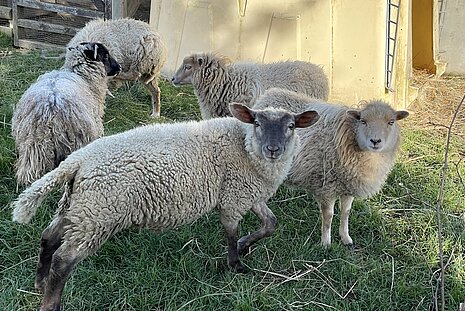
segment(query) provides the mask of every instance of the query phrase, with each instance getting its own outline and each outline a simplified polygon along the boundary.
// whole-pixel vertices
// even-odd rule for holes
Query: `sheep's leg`
[[[321,245],[325,247],[329,247],[331,243],[331,226],[332,220],[334,213],[334,207],[336,199],[334,198],[320,198],[318,200],[320,208],[320,212],[322,217],[321,238]]]
[[[242,255],[248,252],[249,247],[254,243],[261,239],[265,237],[271,236],[275,230],[277,222],[276,218],[272,211],[270,210],[265,202],[261,202],[252,207],[252,211],[259,217],[262,223],[262,228],[246,236],[240,238],[237,244],[238,253]]]
[[[45,286],[44,295],[40,311],[60,311],[60,303],[63,290],[66,282],[71,274],[72,271],[77,263],[86,257],[85,253],[79,252],[74,248],[70,246],[67,242],[64,242],[56,251],[53,255],[50,269],[48,279]]]
[[[341,196],[340,201],[340,207],[341,213],[339,230],[339,234],[344,245],[350,245],[354,244],[352,239],[349,235],[349,216],[352,204],[354,197],[350,196]]]
[[[239,259],[239,255],[237,247],[238,235],[238,220],[234,220],[229,218],[226,218],[222,215],[220,215],[221,224],[222,223],[226,233],[228,245],[228,264],[235,272],[240,273],[245,273],[245,268],[242,264]]]
[[[64,228],[67,222],[65,218],[58,216],[51,223],[47,228],[43,231],[41,239],[41,246],[39,254],[39,259],[37,265],[35,283],[35,288],[40,291],[43,292],[48,277],[53,255],[57,249],[61,246],[61,240],[63,236],[64,232]]]
[[[153,110],[151,116],[152,118],[156,118],[160,117],[160,90],[158,86],[158,82],[157,79],[153,79],[153,80],[147,83],[144,83],[144,85],[149,92],[150,92],[152,99]]]

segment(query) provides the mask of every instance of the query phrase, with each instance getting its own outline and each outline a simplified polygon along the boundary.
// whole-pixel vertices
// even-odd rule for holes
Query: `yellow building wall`
[[[385,91],[386,0],[332,0],[328,1],[314,0],[270,0],[264,1],[246,0],[152,0],[150,23],[163,37],[169,50],[167,63],[164,68],[164,74],[170,78],[185,56],[193,52],[206,51],[215,51],[226,55],[233,60],[247,60],[261,62],[295,59],[309,61],[322,66],[330,81],[330,100],[355,105],[361,100],[376,98],[390,100],[397,106],[405,106],[407,78],[397,79],[395,92],[403,92],[402,96]],[[397,61],[395,76],[406,76],[406,60]],[[398,49],[405,49],[397,54],[407,56],[408,43],[403,41],[398,44]],[[409,10],[409,0],[404,0],[403,10]],[[408,31],[408,14],[403,13],[407,16],[407,23],[402,31]],[[408,35],[400,35],[401,40],[408,40]]]
[[[355,104],[364,99],[381,98],[387,98],[384,86],[385,76],[386,1],[377,1],[355,0],[348,1],[340,0],[331,0],[331,24],[332,32],[330,53],[331,57],[331,96],[333,100],[347,102],[351,104]]]

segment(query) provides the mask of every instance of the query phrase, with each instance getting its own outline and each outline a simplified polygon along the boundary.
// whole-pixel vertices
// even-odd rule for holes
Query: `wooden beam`
[[[13,41],[13,45],[17,47],[19,46],[18,38],[19,34],[18,35],[17,19],[18,15],[17,14],[18,10],[17,9],[17,4],[18,0],[12,0],[12,25]]]
[[[13,2],[16,2],[16,5],[19,6],[38,9],[48,11],[59,13],[67,13],[72,15],[91,18],[102,18],[105,13],[94,10],[91,10],[80,8],[48,3],[31,0],[13,0]]]
[[[48,49],[65,50],[65,47],[63,46],[52,44],[34,41],[23,39],[17,39],[17,46],[28,49]]]
[[[1,32],[11,37],[12,35],[12,29],[10,27],[0,26],[0,32]]]
[[[32,20],[24,19],[18,19],[17,22],[17,26],[20,27],[39,30],[53,33],[62,34],[73,36],[75,35],[78,30],[78,29],[73,27],[65,26],[54,24]]]
[[[11,20],[12,18],[12,9],[10,7],[0,6],[0,18],[5,19]]]

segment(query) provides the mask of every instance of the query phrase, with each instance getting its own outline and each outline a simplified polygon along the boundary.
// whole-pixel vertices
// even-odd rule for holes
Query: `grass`
[[[445,132],[409,127],[409,118],[403,124],[403,143],[399,160],[382,191],[371,199],[355,201],[350,221],[351,235],[357,246],[353,249],[344,248],[337,236],[338,215],[334,216],[333,245],[327,250],[319,246],[320,222],[318,209],[311,195],[301,191],[282,187],[269,204],[278,218],[279,226],[274,236],[260,242],[242,261],[252,270],[247,275],[237,275],[226,269],[226,243],[217,215],[212,214],[191,225],[157,235],[145,230],[130,230],[119,233],[107,242],[98,253],[80,263],[65,287],[63,305],[65,310],[424,310],[431,309],[436,287],[438,260],[438,243],[435,207],[437,202],[444,154]],[[0,310],[36,310],[42,297],[33,288],[34,277],[40,234],[51,219],[59,193],[48,198],[30,225],[20,225],[11,221],[9,203],[19,194],[14,180],[13,165],[15,159],[14,142],[10,134],[12,109],[22,94],[41,73],[61,66],[61,60],[43,60],[37,52],[22,52],[12,49],[8,38],[0,34],[0,289]],[[446,310],[457,310],[460,303],[465,301],[465,226],[464,221],[465,189],[458,173],[465,176],[465,167],[460,160],[464,153],[464,138],[453,136],[450,164],[446,181],[442,218],[446,271]],[[128,84],[114,93],[115,98],[108,98],[105,119],[106,134],[116,133],[143,124],[151,123],[148,93],[139,84]],[[175,88],[162,81],[162,117],[157,123],[201,118],[195,97],[190,88]],[[260,226],[257,219],[248,213],[240,226],[243,234]]]

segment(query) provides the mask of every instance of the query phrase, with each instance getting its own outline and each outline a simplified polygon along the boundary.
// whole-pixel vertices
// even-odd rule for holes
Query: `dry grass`
[[[465,77],[461,76],[447,76],[438,78],[433,74],[420,70],[414,70],[412,82],[411,85],[419,88],[419,94],[417,99],[410,105],[409,110],[413,113],[410,120],[410,125],[419,128],[428,128],[446,131],[452,117],[461,99],[465,93]],[[463,137],[465,134],[465,111],[459,111],[454,127],[453,133]]]

